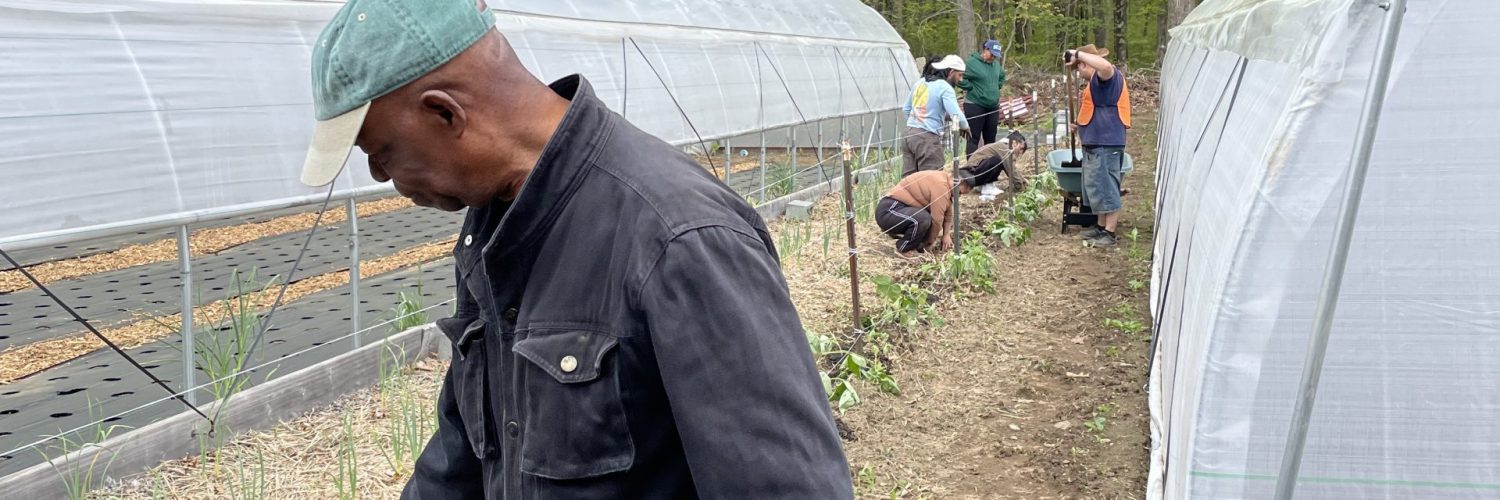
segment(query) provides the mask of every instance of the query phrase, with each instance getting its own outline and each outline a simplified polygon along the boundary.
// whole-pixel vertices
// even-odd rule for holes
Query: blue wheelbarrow
[[[1050,170],[1055,173],[1064,198],[1061,232],[1066,233],[1068,226],[1088,227],[1097,224],[1097,217],[1088,206],[1083,204],[1083,180],[1081,164],[1083,153],[1082,149],[1072,150],[1062,149],[1052,151],[1047,154],[1047,163]],[[1133,169],[1133,160],[1127,152],[1124,158],[1121,171],[1122,177]],[[1077,163],[1072,162],[1076,151]]]

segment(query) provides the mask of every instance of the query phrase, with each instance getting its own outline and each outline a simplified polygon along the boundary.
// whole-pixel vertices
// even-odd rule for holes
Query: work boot
[[[1096,225],[1083,230],[1079,235],[1080,239],[1087,240],[1093,239],[1099,236],[1105,230]]]
[[[1087,240],[1085,240],[1095,247],[1113,247],[1117,245],[1117,242],[1114,234],[1108,231],[1101,229],[1096,236]]]

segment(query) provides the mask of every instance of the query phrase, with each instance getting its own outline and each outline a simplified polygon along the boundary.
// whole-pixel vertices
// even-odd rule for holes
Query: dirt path
[[[1146,310],[1152,215],[1155,111],[1139,114],[1130,149],[1137,169],[1127,177],[1126,215],[1120,233],[1138,232],[1134,251],[1129,238],[1121,238],[1121,247],[1109,250],[1083,247],[1073,228],[1068,235],[1057,234],[1058,207],[1047,212],[1035,226],[1032,240],[1018,248],[998,250],[1003,272],[995,294],[947,302],[938,307],[946,326],[921,328],[911,348],[895,357],[893,370],[903,386],[902,397],[873,397],[841,417],[855,435],[845,445],[862,498],[1142,498],[1149,447],[1148,417],[1144,391],[1150,320]]]

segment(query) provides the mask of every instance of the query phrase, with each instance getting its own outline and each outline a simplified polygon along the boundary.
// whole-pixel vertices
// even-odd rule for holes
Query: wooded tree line
[[[1167,29],[1177,25],[1202,0],[862,0],[885,16],[909,44],[914,56],[955,53],[965,56],[976,50],[985,39],[996,39],[1002,43],[1008,64],[1035,65],[1057,65],[1062,50],[1090,43],[1111,49],[1110,59],[1119,65],[1135,68],[1156,67],[1168,40]]]

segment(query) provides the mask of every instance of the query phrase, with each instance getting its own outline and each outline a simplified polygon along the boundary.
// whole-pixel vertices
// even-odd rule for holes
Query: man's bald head
[[[526,70],[505,38],[493,30],[442,66],[373,101],[356,144],[369,155],[370,175],[377,181],[392,180],[399,192],[417,204],[451,211],[486,205],[495,198],[510,199],[515,196],[569,105]]]

